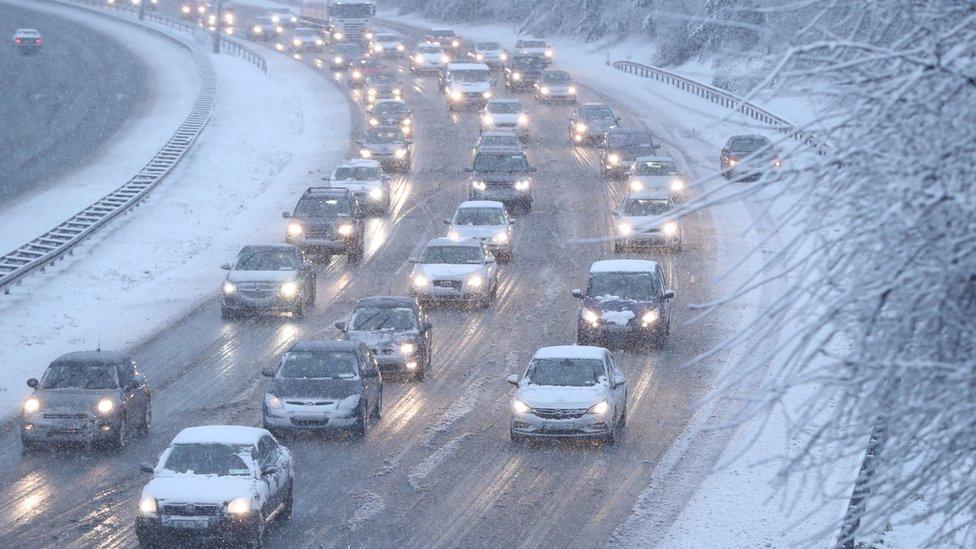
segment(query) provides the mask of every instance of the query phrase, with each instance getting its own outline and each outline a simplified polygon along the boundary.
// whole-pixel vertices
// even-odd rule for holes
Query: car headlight
[[[633,231],[633,227],[628,223],[618,223],[618,231],[620,235],[625,236],[630,235]]]
[[[402,93],[401,89],[399,88],[393,88],[392,90],[392,94],[395,98],[399,99],[401,97]]]
[[[521,125],[527,125],[529,120],[527,115],[525,114],[519,114],[517,118],[518,124]]]
[[[472,182],[472,187],[477,190],[485,190],[486,186],[485,182],[479,181],[476,181]]]
[[[442,55],[441,59],[442,63],[446,63],[445,64],[450,62],[450,58],[449,56],[445,54],[446,55]]]
[[[335,40],[343,40],[344,38],[344,34],[340,32],[336,32],[333,36]]]
[[[457,90],[451,90],[449,93],[450,98],[456,101],[462,99],[463,96],[461,91]]]
[[[508,233],[503,231],[494,236],[492,240],[496,243],[503,244],[507,243],[509,239]]]
[[[544,52],[544,56],[549,58],[553,57],[553,51],[549,50],[547,50]]]
[[[602,401],[588,408],[587,413],[598,415],[602,415],[606,413],[609,409],[609,405],[607,401]]]
[[[185,14],[191,13],[190,12],[191,10],[189,6],[182,6],[181,8],[181,12]]]
[[[492,94],[492,92],[490,91],[486,91],[482,93],[482,96],[487,99],[491,98]]]
[[[277,396],[270,393],[266,393],[264,400],[265,406],[269,409],[282,409],[282,403],[281,399]]]
[[[521,180],[516,182],[514,186],[515,190],[520,191],[525,191],[529,189],[530,184],[529,180]]]
[[[412,354],[416,351],[416,345],[411,342],[404,342],[399,347],[400,352],[407,355]]]
[[[334,64],[342,64],[343,62],[343,58],[340,56],[335,56],[333,60]]]
[[[258,34],[262,33],[263,31],[262,27],[258,26],[253,26],[252,29],[253,33]]]
[[[286,229],[287,234],[291,236],[299,236],[304,232],[304,228],[301,224],[296,222],[291,222],[293,223],[289,223]]]
[[[353,79],[360,79],[362,76],[362,74],[360,70],[357,69],[353,71],[351,76],[352,76]]]
[[[103,398],[98,401],[96,406],[96,410],[102,415],[106,415],[110,413],[115,409],[115,405],[114,401],[108,398]]]
[[[371,40],[374,38],[374,34],[371,32],[367,32],[366,31],[365,36],[367,40]]]
[[[298,19],[297,17],[293,15],[293,16],[290,17],[291,22],[296,23],[297,23]]]
[[[483,124],[487,126],[493,124],[493,117],[489,114],[484,114],[481,119]]]
[[[280,287],[279,291],[282,296],[288,298],[295,297],[298,293],[298,284],[292,281],[288,281],[283,283]]]
[[[31,397],[26,399],[23,405],[23,409],[24,413],[29,414],[37,412],[40,408],[40,400],[35,397]]]
[[[730,166],[735,166],[738,164],[738,160],[734,159],[729,159],[728,163],[729,163]]]
[[[369,198],[373,200],[379,200],[383,198],[383,190],[379,188],[371,188],[368,194]]]
[[[774,159],[772,163],[772,166],[775,168],[780,168],[782,165],[782,161],[779,159]]]
[[[451,42],[452,47],[456,48],[459,47],[460,43],[459,40],[455,39]]]
[[[638,192],[643,190],[644,186],[642,182],[638,180],[632,180],[629,185],[630,189],[634,192]]]
[[[512,407],[515,413],[522,414],[526,414],[531,412],[531,408],[529,406],[517,399],[512,399]]]
[[[426,287],[428,284],[428,279],[423,274],[418,274],[413,277],[413,283],[415,287],[422,288]]]
[[[396,46],[396,50],[401,52],[405,51],[405,47],[403,44],[399,44]]]
[[[401,125],[405,126],[409,126],[412,125],[412,119],[410,118],[406,118],[401,121]]]
[[[199,6],[197,9],[198,13],[202,14],[205,13],[206,9],[206,7],[204,6]]]
[[[512,73],[512,78],[514,81],[518,81],[521,80],[522,76],[520,72],[516,72]]]
[[[589,309],[583,309],[582,316],[583,320],[587,322],[593,326],[597,326],[600,321],[599,315],[595,312]]]
[[[659,313],[655,310],[650,310],[645,313],[641,318],[642,324],[645,327],[658,321],[659,317]]]
[[[297,47],[301,45],[301,41],[299,39],[295,38],[292,42],[293,46]]]
[[[452,229],[451,228],[448,232],[447,237],[453,240],[457,240],[461,238],[459,233]]]
[[[280,34],[284,32],[284,27],[283,27],[279,25],[275,27],[276,32]]]
[[[587,131],[587,127],[584,123],[578,122],[575,125],[575,130],[580,133],[586,132]]]
[[[394,154],[395,158],[400,159],[401,159],[405,158],[407,154],[407,150],[402,148],[400,149],[395,150]]]
[[[139,503],[139,512],[143,515],[153,515],[157,513],[158,509],[157,501],[154,497],[150,496],[142,496]]]
[[[484,281],[480,275],[475,274],[468,278],[467,283],[470,287],[477,288],[481,287]]]
[[[619,164],[620,160],[620,158],[619,154],[613,153],[612,153],[608,155],[607,159],[610,164],[615,165],[615,166]]]
[[[341,236],[349,236],[353,234],[353,226],[350,224],[344,224],[337,227],[336,232]]]
[[[369,124],[374,127],[378,126],[379,122],[380,121],[376,118],[374,117],[369,119]]]
[[[381,53],[383,51],[383,47],[381,45],[377,44],[372,47],[373,51],[377,53]]]
[[[543,85],[540,89],[540,90],[543,95],[547,95],[550,93],[550,89],[548,87],[544,86]]]
[[[360,153],[361,157],[366,159],[371,158],[372,154],[372,152],[368,149],[360,149]]]
[[[679,192],[685,189],[685,184],[682,179],[678,178],[679,179],[674,179],[671,183],[670,188],[672,191]]]
[[[377,95],[378,91],[378,90],[374,88],[371,88],[367,90],[367,95],[372,96],[373,96]]]
[[[677,234],[678,230],[678,225],[675,221],[670,221],[662,224],[662,229],[663,233],[667,236],[673,236]]]
[[[569,86],[567,91],[568,91],[569,94],[573,94],[574,96],[577,92],[577,90],[575,86]]]
[[[225,281],[222,286],[223,293],[229,295],[235,293],[237,288],[235,284],[229,281]]]
[[[271,17],[272,22],[276,23],[280,22],[280,17],[277,15],[275,15]],[[203,7],[199,8],[199,9],[201,12],[202,13],[204,9]]]
[[[499,57],[502,61],[506,61],[508,58],[508,57],[507,53],[503,53],[505,52],[501,53]]]
[[[249,497],[240,497],[232,500],[227,504],[227,513],[238,515],[250,513],[252,509],[252,499]]]
[[[324,45],[324,41],[322,39],[318,38],[315,39],[315,44],[318,46],[322,46]]]

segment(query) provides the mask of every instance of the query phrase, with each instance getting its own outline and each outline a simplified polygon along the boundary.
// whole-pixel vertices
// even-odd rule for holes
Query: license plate
[[[173,528],[186,529],[206,529],[209,525],[209,519],[187,518],[171,518],[166,521],[166,525]]]
[[[81,420],[60,420],[57,424],[58,428],[65,430],[81,430],[84,426]]]

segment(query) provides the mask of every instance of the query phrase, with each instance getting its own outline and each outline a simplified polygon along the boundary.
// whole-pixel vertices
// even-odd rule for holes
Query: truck
[[[375,6],[371,0],[303,0],[300,6],[300,19],[309,25],[325,29],[333,43],[348,41],[364,41],[368,39],[368,29],[370,21],[375,15]]]

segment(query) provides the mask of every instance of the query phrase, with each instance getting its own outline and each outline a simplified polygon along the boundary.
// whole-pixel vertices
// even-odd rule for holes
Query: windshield
[[[628,199],[625,203],[623,209],[624,215],[631,216],[649,216],[662,215],[666,213],[670,210],[670,204],[667,200],[659,199]]]
[[[194,444],[174,444],[163,466],[167,470],[179,473],[188,473],[200,475],[235,476],[244,476],[252,474],[242,455],[250,455],[251,447],[229,444],[203,443]]]
[[[547,83],[556,84],[567,84],[571,82],[571,79],[568,73],[560,71],[554,72],[546,72],[543,77],[543,81]]]
[[[330,16],[342,18],[370,18],[373,14],[373,6],[369,4],[332,4],[329,8]]]
[[[472,225],[476,226],[485,225],[502,225],[506,223],[503,211],[498,208],[476,207],[465,207],[458,210],[453,221],[455,225]]]
[[[382,73],[380,74],[373,75],[368,78],[369,84],[376,85],[389,85],[397,83],[397,76],[390,74]]]
[[[600,106],[598,107],[583,107],[579,109],[579,117],[592,120],[605,119],[614,119],[615,115],[609,107]]]
[[[635,164],[635,174],[639,176],[675,176],[679,174],[675,165],[672,161],[643,161]]]
[[[398,102],[387,102],[385,103],[378,103],[374,105],[370,112],[373,114],[392,115],[399,116],[406,115],[408,111],[406,104]]]
[[[643,301],[658,297],[660,286],[656,279],[651,273],[637,272],[607,272],[592,274],[589,279],[586,292],[588,297],[598,297],[613,296],[623,299]]]
[[[619,148],[628,147],[649,147],[653,144],[650,132],[609,132],[607,135],[607,143],[609,147]]]
[[[386,144],[400,143],[404,142],[401,131],[372,130],[367,133],[363,143],[372,144]]]
[[[297,269],[297,259],[292,251],[276,250],[261,250],[251,251],[245,250],[239,255],[235,266],[235,270],[244,271],[291,271]]]
[[[520,57],[513,59],[512,64],[513,66],[522,70],[542,70],[545,66],[545,62],[537,57]]]
[[[115,365],[91,362],[65,362],[51,364],[46,370],[40,383],[41,388],[48,389],[115,389],[119,387]]]
[[[490,79],[490,73],[486,70],[455,70],[451,72],[452,79],[457,82],[472,83],[488,82]]]
[[[440,38],[451,37],[455,36],[454,31],[450,30],[435,30],[437,29],[431,31],[431,36]]]
[[[769,140],[761,136],[744,136],[732,139],[731,141],[729,149],[735,152],[745,154],[755,152],[770,146]]]
[[[516,47],[523,48],[543,48],[547,47],[546,42],[537,40],[524,40],[519,42]]]
[[[496,50],[501,49],[500,43],[496,42],[477,42],[475,48],[477,50]]]
[[[332,180],[337,181],[375,181],[381,179],[381,174],[378,167],[338,167],[333,174]]]
[[[488,148],[493,147],[514,149],[518,149],[520,145],[516,136],[512,135],[483,135],[479,142],[479,147],[483,147]]]
[[[511,101],[504,102],[490,102],[487,106],[487,111],[496,114],[514,114],[522,112],[524,109],[520,103]]]
[[[296,36],[309,37],[316,37],[319,35],[315,29],[307,28],[298,28],[300,29],[295,29],[294,33]]]
[[[422,45],[417,47],[417,51],[421,53],[428,54],[443,54],[443,47],[436,45]]]
[[[599,383],[599,378],[605,375],[603,361],[595,359],[567,358],[554,358],[552,359],[534,359],[530,364],[525,376],[531,384],[550,386],[592,386]]]
[[[375,40],[378,42],[394,42],[400,40],[399,36],[395,35],[385,34],[380,34],[375,36]]]
[[[286,354],[276,375],[277,378],[292,379],[357,379],[357,355],[350,351],[321,351],[317,352],[299,351],[294,351]]]
[[[341,215],[351,215],[350,203],[347,200],[334,198],[307,197],[300,200],[296,207],[295,215],[299,217],[333,217]]]
[[[420,262],[424,264],[483,264],[482,256],[480,248],[473,246],[427,246],[420,257]]]
[[[352,326],[353,331],[377,331],[381,330],[408,331],[417,330],[417,319],[413,310],[409,308],[387,308],[363,307],[355,311]]]
[[[479,172],[500,172],[517,173],[525,172],[528,168],[528,164],[524,154],[492,153],[478,153],[475,159],[474,166],[474,171]]]
[[[347,43],[345,44],[341,44],[334,46],[333,53],[337,55],[350,57],[355,56],[362,54],[364,50],[360,46],[356,44]]]

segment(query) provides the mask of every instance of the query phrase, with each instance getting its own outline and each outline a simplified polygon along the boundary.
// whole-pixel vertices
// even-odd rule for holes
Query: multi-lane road
[[[569,146],[566,123],[573,106],[537,106],[529,95],[522,95],[534,128],[526,153],[535,168],[534,211],[518,220],[514,261],[501,267],[499,298],[486,310],[436,309],[434,313],[434,368],[423,383],[388,381],[384,393],[384,415],[364,441],[341,436],[300,438],[286,442],[297,460],[294,519],[269,533],[270,546],[381,547],[471,546],[590,547],[605,543],[647,484],[662,454],[688,425],[697,400],[707,393],[713,379],[704,369],[677,367],[717,342],[723,330],[707,319],[686,327],[688,303],[707,301],[720,293],[709,284],[717,270],[714,228],[709,210],[685,218],[685,246],[680,254],[646,254],[662,262],[676,295],[671,337],[664,350],[640,353],[618,352],[619,363],[630,380],[629,422],[616,446],[581,443],[512,446],[507,435],[511,388],[503,378],[522,369],[538,346],[574,342],[577,301],[569,291],[583,284],[591,261],[614,257],[611,243],[573,244],[575,240],[612,234],[611,210],[625,194],[624,183],[602,180],[596,150]],[[0,546],[130,546],[135,543],[133,525],[140,489],[148,478],[137,470],[138,463],[153,460],[183,426],[215,423],[261,425],[262,370],[297,340],[336,336],[331,328],[361,296],[407,293],[408,258],[429,238],[444,234],[444,220],[467,195],[464,175],[478,131],[477,114],[449,112],[432,78],[418,78],[405,71],[406,99],[415,113],[414,170],[391,181],[393,197],[390,215],[368,221],[366,254],[361,264],[349,264],[341,256],[317,267],[317,305],[304,319],[270,318],[221,322],[217,292],[222,275],[217,266],[228,258],[214,258],[214,297],[134,351],[153,388],[154,426],[149,436],[116,453],[63,452],[21,456],[17,428],[9,423],[0,436]],[[627,126],[639,117],[625,104],[612,104]],[[353,116],[362,117],[358,95],[350,93]],[[665,140],[663,150],[681,159],[683,153]],[[322,86],[335,85],[328,71],[322,72]],[[597,100],[595,93],[582,88],[581,100]],[[309,54],[299,62],[314,64]]]
[[[69,172],[99,150],[129,116],[138,111],[146,96],[146,75],[142,64],[134,54],[110,36],[73,21],[39,10],[30,10],[4,3],[0,7],[0,71],[3,95],[0,109],[0,201],[8,200],[23,192],[43,187],[49,179]],[[10,42],[17,28],[37,28],[46,40],[42,50],[32,56],[19,53]]]

